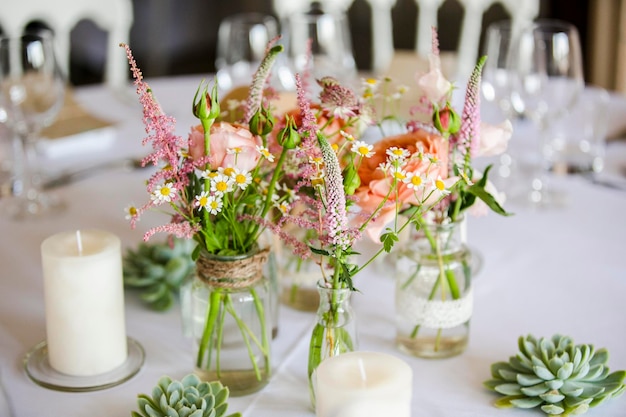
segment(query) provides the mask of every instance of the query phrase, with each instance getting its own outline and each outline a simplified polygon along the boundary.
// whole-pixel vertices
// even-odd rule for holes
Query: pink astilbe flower
[[[318,142],[320,146],[325,167],[325,193],[327,206],[324,221],[324,226],[333,244],[345,250],[351,246],[352,240],[350,235],[347,230],[348,226],[346,207],[346,202],[340,165],[336,155],[329,143],[322,135],[318,135]]]
[[[478,62],[475,67],[468,82],[461,120],[461,128],[454,141],[450,142],[457,142],[466,154],[466,159],[471,156],[475,155],[479,145],[480,135],[480,88],[481,74],[486,58],[482,57]],[[467,154],[469,148],[469,156]]]
[[[309,248],[305,243],[300,241],[293,235],[282,230],[279,224],[275,224],[265,219],[256,216],[246,215],[242,215],[239,219],[240,221],[249,220],[256,222],[279,237],[283,242],[292,247],[293,253],[305,260],[307,258],[312,254]]]
[[[180,155],[181,148],[186,144],[182,137],[174,135],[175,123],[175,118],[164,114],[159,104],[155,99],[149,86],[143,79],[141,71],[138,67],[129,46],[125,44],[120,44],[125,50],[132,72],[137,93],[140,97],[140,102],[143,107],[143,121],[145,126],[145,130],[148,135],[142,142],[144,145],[151,141],[154,152],[149,155],[143,160],[143,164],[151,163],[157,165],[159,160],[163,160],[173,167],[177,165]]]
[[[296,79],[297,99],[298,106],[299,106],[302,118],[302,123],[299,132],[303,138],[302,148],[308,149],[312,147],[313,141],[316,137],[318,128],[316,118],[311,108],[310,102],[306,96],[306,92],[301,78],[299,74],[296,74],[295,79]]]
[[[148,230],[144,235],[143,240],[148,241],[154,234],[159,233],[166,233],[175,236],[179,238],[189,239],[193,238],[194,234],[198,232],[200,226],[193,226],[188,222],[185,221],[180,223],[170,223],[165,225],[157,226]]]
[[[273,39],[268,45],[268,51],[253,77],[253,82],[251,86],[245,108],[244,122],[248,123],[253,116],[260,108],[262,101],[264,88],[270,73],[272,67],[278,54],[283,51],[283,46],[281,45],[271,47]]]

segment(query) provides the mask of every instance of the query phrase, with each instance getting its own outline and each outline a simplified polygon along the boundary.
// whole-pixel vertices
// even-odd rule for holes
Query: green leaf
[[[545,393],[549,391],[549,389],[546,385],[546,384],[542,382],[542,383],[533,386],[527,387],[522,387],[521,390],[522,393],[528,396],[537,396]]]
[[[389,253],[392,249],[396,242],[400,241],[399,240],[397,233],[394,232],[389,229],[386,229],[391,231],[382,234],[380,238],[380,239],[383,244],[383,245],[385,252]]]
[[[485,170],[482,178],[471,186],[467,188],[467,192],[481,199],[490,209],[499,214],[505,216],[509,216],[513,214],[508,212],[496,201],[496,200],[490,193],[485,190],[485,186],[487,182],[488,173],[492,166],[490,164]]]
[[[565,411],[563,407],[558,406],[554,404],[549,404],[547,405],[543,405],[541,408],[542,412],[543,410],[546,414],[555,415],[560,415]]]
[[[498,408],[512,408],[515,406],[512,401],[514,401],[525,398],[523,395],[515,395],[513,396],[508,396],[502,397],[498,399],[494,402],[494,405]]]
[[[315,254],[325,256],[330,256],[330,254],[328,251],[321,249],[316,248],[311,246],[309,246],[310,250]]]
[[[504,384],[500,384],[495,387],[495,391],[501,394],[508,395],[518,395],[522,394],[522,392],[519,385],[514,383],[502,383]]]
[[[512,405],[516,407],[524,409],[528,409],[536,407],[542,403],[543,401],[538,397],[525,397],[523,398],[515,399],[511,400]]]

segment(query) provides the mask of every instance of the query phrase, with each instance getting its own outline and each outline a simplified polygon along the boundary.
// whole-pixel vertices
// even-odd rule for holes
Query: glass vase
[[[279,269],[281,290],[280,293],[280,299],[283,304],[298,310],[303,311],[315,312],[319,307],[320,301],[317,283],[322,276],[320,267],[312,258],[303,259],[292,253],[285,252]]]
[[[351,290],[347,288],[335,289],[326,287],[323,281],[319,281],[317,287],[319,298],[319,303],[315,325],[312,332],[309,349],[308,366],[309,387],[312,404],[315,408],[314,373],[320,363],[327,358],[356,350],[358,346],[355,318],[351,303]]]
[[[396,265],[395,303],[396,313],[396,345],[402,351],[413,356],[429,358],[443,358],[461,354],[468,344],[470,318],[472,314],[473,302],[471,279],[470,253],[462,240],[462,220],[445,224],[425,224],[418,230],[412,230],[407,243],[399,253]]]
[[[270,313],[268,281],[262,271],[268,259],[269,249],[237,256],[217,256],[203,252],[196,262],[197,271],[191,289],[191,310],[196,374],[205,381],[219,381],[229,388],[231,395],[236,396],[244,395],[258,391],[269,382],[271,370],[270,360],[271,356],[270,345],[272,326]]]

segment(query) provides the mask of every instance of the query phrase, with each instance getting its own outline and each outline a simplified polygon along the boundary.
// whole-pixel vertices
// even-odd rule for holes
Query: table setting
[[[80,134],[80,145],[34,150],[16,165],[21,184],[32,184],[36,195],[10,185],[12,195],[0,195],[2,237],[0,255],[0,414],[14,417],[76,415],[111,416],[196,415],[253,416],[527,416],[554,415],[626,416],[625,387],[626,347],[624,222],[619,219],[626,205],[625,97],[585,86],[578,93],[605,111],[584,108],[572,118],[603,117],[592,128],[572,128],[567,115],[521,113],[486,98],[480,79],[491,80],[490,56],[479,61],[471,75],[452,83],[442,75],[436,31],[428,64],[422,63],[413,80],[366,77],[348,82],[310,72],[316,52],[310,44],[301,70],[290,68],[288,84],[275,77],[287,74],[283,55],[290,52],[273,33],[275,23],[254,16],[264,51],[251,70],[243,101],[222,100],[244,75],[218,80],[232,62],[225,60],[216,74],[143,79],[130,45],[121,45],[135,82],[126,93],[137,93],[135,102],[101,85],[73,88],[71,104],[103,124]],[[569,169],[562,143],[583,130],[600,144],[584,155],[583,169]],[[515,198],[532,194],[537,167],[560,197],[559,204]],[[37,145],[15,122],[24,114],[2,100],[20,149]],[[56,205],[16,211],[14,202],[37,201],[44,193]],[[542,130],[562,136],[560,143],[537,140]],[[414,94],[419,98],[411,111],[395,108]],[[55,119],[38,119],[36,134]],[[395,118],[396,113],[413,117],[406,123]],[[242,20],[232,19],[230,30]]]

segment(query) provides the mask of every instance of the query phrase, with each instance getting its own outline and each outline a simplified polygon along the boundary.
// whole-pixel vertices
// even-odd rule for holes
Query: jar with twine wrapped
[[[196,261],[197,269],[191,291],[191,316],[194,345],[196,373],[203,379],[209,381],[218,380],[229,389],[232,396],[244,395],[260,390],[269,382],[271,369],[270,360],[271,321],[269,303],[269,288],[268,281],[263,273],[263,267],[268,262],[269,248],[254,250],[246,254],[230,256],[219,256],[203,251]]]

